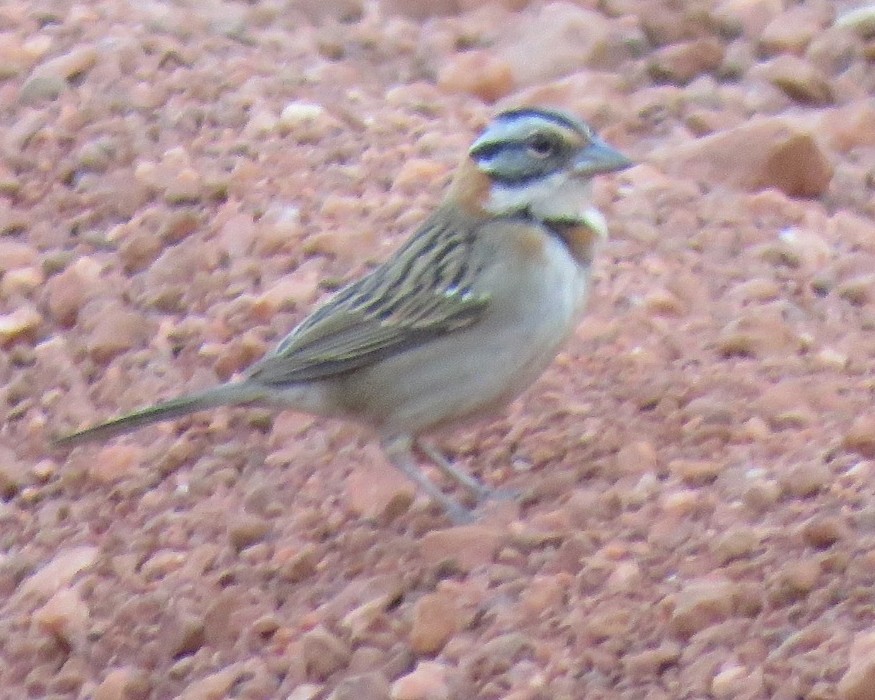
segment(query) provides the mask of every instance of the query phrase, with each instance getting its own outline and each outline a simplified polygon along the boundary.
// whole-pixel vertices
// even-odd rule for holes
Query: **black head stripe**
[[[564,128],[580,133],[587,134],[588,130],[582,122],[565,113],[557,111],[545,109],[526,107],[520,107],[501,112],[494,118],[497,120],[507,120],[530,117],[542,119],[546,121],[551,121]]]
[[[512,143],[510,144],[488,144],[483,148],[471,154],[477,161],[481,169],[488,173],[493,180],[507,184],[521,184],[542,178],[560,168],[565,158],[564,154],[559,153],[545,160],[533,160],[526,152],[525,144]]]

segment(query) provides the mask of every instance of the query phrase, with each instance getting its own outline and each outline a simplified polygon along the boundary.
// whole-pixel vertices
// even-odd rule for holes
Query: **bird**
[[[424,438],[433,432],[499,412],[546,370],[578,323],[587,301],[594,254],[607,233],[606,219],[592,203],[591,185],[594,176],[623,170],[634,163],[599,137],[588,123],[565,110],[525,106],[499,112],[473,142],[449,182],[445,196],[432,213],[386,261],[338,291],[296,326],[276,347],[237,378],[196,393],[180,396],[54,439],[57,447],[69,447],[92,440],[105,440],[140,427],[220,406],[257,405],[349,420],[367,426],[376,434],[389,461],[446,512],[454,523],[471,522],[474,512],[449,495],[422,471],[417,457],[431,461],[446,477],[470,493],[478,503],[495,492],[454,464]]]

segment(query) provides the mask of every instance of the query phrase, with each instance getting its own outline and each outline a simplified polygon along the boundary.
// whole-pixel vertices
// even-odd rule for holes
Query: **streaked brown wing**
[[[372,273],[345,288],[315,312],[279,344],[277,350],[252,367],[248,375],[249,379],[264,384],[290,384],[334,376],[372,364],[389,356],[408,350],[449,332],[468,327],[479,320],[488,304],[488,297],[476,294],[471,290],[472,266],[476,264],[471,255],[473,230],[466,229],[464,235],[449,227],[428,222],[405,246]]]

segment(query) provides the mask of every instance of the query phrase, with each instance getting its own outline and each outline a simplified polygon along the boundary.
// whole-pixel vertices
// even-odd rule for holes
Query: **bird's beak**
[[[588,176],[622,170],[631,166],[633,162],[621,153],[598,138],[594,138],[589,145],[582,149],[575,159],[573,166],[574,172],[581,175]]]

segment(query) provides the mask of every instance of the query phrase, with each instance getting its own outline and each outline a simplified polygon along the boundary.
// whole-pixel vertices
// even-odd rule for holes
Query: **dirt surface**
[[[875,7],[846,2],[611,0],[556,3],[390,0],[137,1],[3,0],[0,17],[0,696],[12,698],[255,698],[393,700],[621,698],[875,698],[875,66]],[[387,464],[370,437],[352,426],[290,413],[221,409],[65,454],[50,450],[48,436],[232,376],[260,356],[333,289],[386,257],[434,206],[465,148],[495,110],[524,103],[562,107],[585,118],[640,165],[599,181],[596,196],[613,232],[598,261],[592,307],[574,339],[541,380],[500,419],[443,436],[443,449],[487,483],[522,491],[520,501],[488,504],[474,525],[453,528]]]

